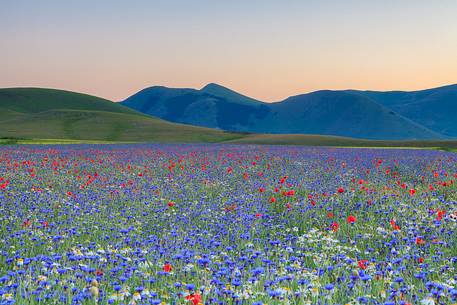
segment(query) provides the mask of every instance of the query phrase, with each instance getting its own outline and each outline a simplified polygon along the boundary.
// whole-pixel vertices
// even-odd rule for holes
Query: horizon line
[[[219,83],[214,82],[210,82],[200,87],[200,89],[189,87],[171,87],[164,85],[154,85],[145,87],[136,91],[128,96],[122,100],[117,101],[109,98],[106,98],[100,95],[96,95],[88,92],[78,91],[68,89],[53,87],[22,86],[6,87],[0,87],[0,90],[7,89],[44,89],[57,90],[82,94],[96,97],[104,99],[112,102],[117,103],[121,102],[134,95],[142,91],[150,88],[159,87],[170,89],[187,89],[200,91],[209,85],[216,85],[252,99],[268,104],[281,102],[287,99],[287,98],[302,95],[309,94],[322,91],[331,91],[336,92],[341,91],[368,91],[388,93],[389,92],[417,92],[438,89],[454,86],[457,86],[457,82],[438,86],[421,89],[411,90],[396,89],[384,90],[362,89],[351,88],[341,89],[322,89],[314,90],[296,94],[292,94],[280,100],[274,101],[265,101],[245,94],[226,86]]]

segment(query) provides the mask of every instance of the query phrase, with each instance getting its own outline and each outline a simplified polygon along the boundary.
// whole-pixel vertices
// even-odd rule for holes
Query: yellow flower
[[[39,275],[37,278],[38,283],[39,282],[43,282],[47,280],[47,277],[43,275]]]
[[[133,300],[138,301],[136,300],[141,300],[141,296],[139,292],[134,292],[133,295]]]
[[[3,294],[2,297],[3,300],[6,300],[11,301],[13,298],[13,294],[11,293],[6,293],[8,294]]]
[[[98,287],[93,286],[89,288],[89,291],[93,297],[97,299],[99,296],[99,291]]]

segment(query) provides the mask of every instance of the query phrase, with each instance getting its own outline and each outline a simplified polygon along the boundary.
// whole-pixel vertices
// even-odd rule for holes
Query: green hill
[[[121,141],[144,142],[148,141],[167,142],[217,142],[237,138],[241,135],[204,128],[172,123],[137,112],[117,103],[93,96],[61,90],[36,88],[9,88],[0,90],[0,138],[23,138],[88,140],[111,141]]]

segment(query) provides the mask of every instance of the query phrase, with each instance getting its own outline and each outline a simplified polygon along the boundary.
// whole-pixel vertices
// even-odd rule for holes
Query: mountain
[[[269,111],[268,104],[246,97],[228,89],[211,83],[200,90],[186,88],[182,89],[157,86],[147,88],[126,99],[122,104],[135,110],[151,115],[156,116],[169,121],[232,131],[250,131],[249,125],[252,120],[258,120],[265,116]]]
[[[241,136],[216,130],[172,123],[146,115],[114,102],[94,96],[61,90],[37,88],[9,88],[0,90],[0,137],[8,138],[73,139],[114,141],[149,141],[172,142],[216,142],[236,138]]]
[[[356,91],[334,91],[326,90],[290,97],[281,102],[273,103],[266,103],[247,97],[225,87],[211,83],[199,90],[193,89],[181,89],[161,87],[151,87],[143,90],[126,99],[122,104],[135,110],[171,121],[193,125],[217,128],[224,130],[276,134],[309,134],[332,135],[358,138],[396,140],[401,139],[438,139],[444,137],[440,133],[433,131],[387,107],[373,98]]]
[[[202,88],[200,91],[228,100],[234,103],[245,105],[259,105],[264,103],[254,99],[238,93],[230,89],[215,83],[210,83]]]
[[[410,92],[400,91],[379,92],[375,91],[351,91],[370,98],[400,114],[405,117],[434,131],[449,137],[457,137],[457,85],[450,85],[437,88]]]
[[[291,97],[279,103],[271,104],[272,110],[270,114],[258,122],[254,131],[258,132],[262,129],[271,128],[273,133],[312,134],[331,135],[369,139],[387,139],[391,140],[408,139],[425,139],[440,138],[441,136],[401,116],[368,98],[359,95],[346,92],[325,90]]]

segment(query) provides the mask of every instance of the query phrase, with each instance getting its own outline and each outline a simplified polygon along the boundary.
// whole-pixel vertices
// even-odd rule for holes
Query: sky
[[[265,101],[279,101],[289,96],[324,89],[416,90],[457,83],[457,0],[428,1],[420,0],[349,0],[345,1],[317,0],[223,0],[142,0],[121,1],[109,0],[27,0],[0,0],[0,87],[50,87],[87,93],[117,101],[122,100],[142,89],[153,85],[199,88],[210,82],[215,82],[252,97]]]

